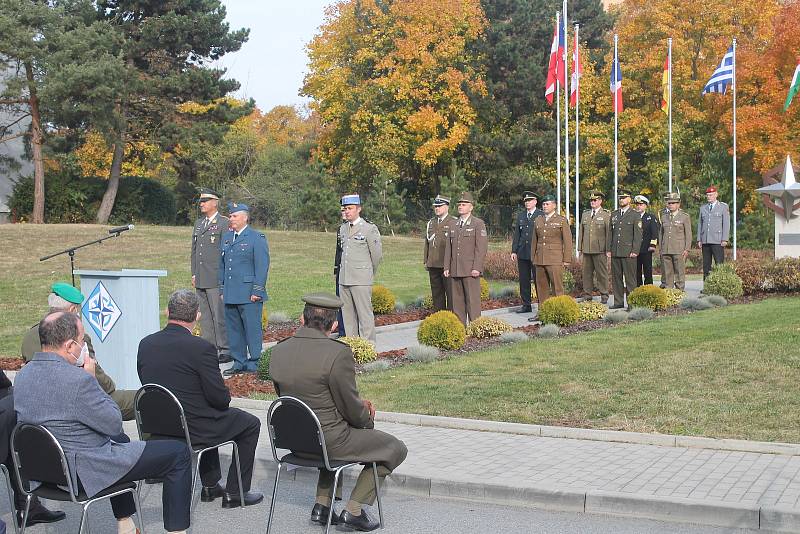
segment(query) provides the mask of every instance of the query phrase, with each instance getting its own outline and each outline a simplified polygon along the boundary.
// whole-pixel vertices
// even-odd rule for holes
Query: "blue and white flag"
[[[714,72],[702,91],[703,95],[710,93],[718,93],[725,94],[729,85],[733,82],[733,66],[734,58],[733,45],[730,46],[722,60],[719,66]]]

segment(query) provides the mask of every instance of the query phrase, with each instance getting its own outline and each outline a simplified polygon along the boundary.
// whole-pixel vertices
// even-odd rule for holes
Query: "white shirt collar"
[[[464,225],[468,222],[471,217],[471,214],[464,218],[459,217],[460,222],[464,224]]]
[[[209,222],[214,220],[217,216],[218,215],[218,211],[216,212],[214,212],[211,216],[207,216],[206,218]]]
[[[237,232],[235,230],[235,236],[237,237],[250,225],[245,225],[241,230]]]
[[[354,226],[358,224],[363,220],[361,219],[363,218],[359,217],[351,223],[348,223],[352,226]]]

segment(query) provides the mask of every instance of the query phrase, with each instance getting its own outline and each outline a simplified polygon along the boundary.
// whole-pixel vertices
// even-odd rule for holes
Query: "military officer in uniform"
[[[662,214],[659,242],[661,258],[662,278],[662,287],[669,288],[685,289],[685,262],[692,244],[692,232],[690,216],[680,208],[680,193],[672,192],[664,196],[667,208]]]
[[[462,192],[457,202],[458,217],[446,232],[444,260],[444,276],[452,279],[452,310],[465,325],[481,316],[480,286],[480,276],[483,271],[485,258],[488,250],[488,237],[485,224],[482,220],[471,215],[474,208],[474,196],[469,192]]]
[[[405,460],[407,449],[403,442],[388,434],[374,429],[375,409],[371,402],[359,396],[355,376],[355,364],[352,351],[346,344],[328,338],[329,334],[336,330],[336,313],[343,303],[337,296],[321,293],[303,296],[305,303],[300,327],[293,336],[278,343],[272,351],[269,371],[278,395],[292,396],[308,404],[317,416],[324,434],[330,460],[378,462],[377,474],[382,480]],[[370,519],[363,506],[373,504],[376,498],[376,490],[371,464],[363,468],[344,510],[331,520],[360,531],[371,531],[380,526],[378,522]],[[332,502],[333,473],[320,469],[315,503],[310,520],[325,525]]]
[[[611,258],[612,283],[614,296],[614,304],[610,308],[623,308],[625,296],[637,287],[636,270],[636,259],[641,248],[642,236],[642,223],[640,214],[631,208],[631,191],[621,189],[618,195],[619,209],[612,212],[611,227],[607,256]]]
[[[538,195],[530,191],[524,191],[523,196],[525,211],[517,215],[512,231],[512,247],[511,260],[517,262],[518,267],[520,296],[524,304],[515,312],[520,313],[531,312],[531,282],[536,280],[535,267],[531,259],[531,238],[536,218],[544,214],[541,210],[537,208]]]
[[[345,330],[349,336],[363,337],[376,344],[376,335],[372,302],[372,284],[382,257],[382,248],[381,237],[377,226],[361,217],[361,200],[359,194],[349,194],[342,197],[341,204],[344,209],[345,222],[341,225],[338,235],[342,251],[339,272],[339,293],[343,302],[342,313],[345,324]]]
[[[565,217],[557,213],[554,195],[547,194],[542,199],[543,215],[535,220],[531,243],[531,255],[536,268],[536,283],[537,299],[540,305],[551,296],[565,295],[563,284],[563,269],[571,263],[573,258],[572,253],[573,242],[569,222]]]
[[[232,362],[225,327],[224,307],[220,296],[219,285],[220,249],[222,235],[228,230],[229,220],[218,213],[219,195],[211,189],[201,187],[199,200],[200,212],[204,215],[195,222],[192,242],[191,259],[192,284],[199,298],[201,315],[200,320],[201,334],[204,339],[216,346],[220,363]]]
[[[578,249],[582,259],[583,301],[591,301],[593,297],[595,278],[597,282],[597,289],[601,296],[601,302],[604,304],[608,302],[608,260],[606,255],[610,234],[611,213],[601,206],[605,196],[602,192],[594,191],[590,196],[590,209],[583,212],[581,222]]]
[[[229,203],[230,230],[223,234],[219,273],[219,284],[224,305],[226,330],[232,357],[234,361],[233,366],[223,372],[223,376],[230,376],[244,372],[256,372],[261,354],[262,346],[262,314],[264,301],[267,300],[266,285],[270,260],[267,240],[264,234],[252,229],[249,225],[249,208],[246,204],[236,203]]]
[[[646,211],[650,203],[649,199],[645,196],[640,194],[634,197],[634,202],[637,212],[641,215],[642,227],[642,241],[637,260],[637,285],[653,285],[652,264],[652,258],[657,246],[659,233],[659,224],[657,218],[650,213]]]
[[[728,204],[717,200],[718,192],[716,187],[712,185],[706,189],[707,203],[700,207],[697,229],[698,247],[702,249],[703,265],[703,279],[705,279],[711,270],[713,257],[714,263],[719,264],[724,262],[724,247],[728,245],[730,230],[730,216]]]
[[[452,309],[452,286],[451,279],[444,277],[445,234],[449,228],[457,219],[449,214],[450,198],[438,194],[433,202],[434,217],[427,222],[426,229],[426,237],[424,247],[424,264],[429,274],[433,308],[433,312]]]

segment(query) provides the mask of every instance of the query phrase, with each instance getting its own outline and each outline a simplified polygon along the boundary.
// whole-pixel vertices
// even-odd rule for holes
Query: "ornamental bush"
[[[262,352],[258,365],[257,372],[258,379],[263,381],[267,381],[271,380],[269,369],[271,357],[272,347],[269,347]]]
[[[645,307],[636,307],[631,310],[628,314],[628,318],[633,321],[639,321],[652,319],[654,317],[654,313],[652,309]]]
[[[372,291],[372,300],[373,312],[376,314],[387,314],[393,312],[395,309],[396,299],[393,293],[389,289],[382,285],[374,285]]]
[[[766,289],[765,285],[770,278],[766,272],[771,266],[762,260],[756,259],[742,259],[735,262],[734,266],[736,273],[742,281],[742,285],[743,293],[748,295],[753,294]]]
[[[523,332],[519,331],[512,331],[501,334],[498,338],[500,342],[510,344],[517,343],[529,340],[528,335]]]
[[[358,363],[363,364],[376,360],[377,356],[374,344],[370,341],[360,337],[346,336],[338,338],[340,341],[346,343],[351,349],[353,353],[355,361]]]
[[[486,256],[484,262],[484,275],[494,280],[518,280],[518,269],[517,262],[511,260],[510,255],[504,251],[489,251]]]
[[[578,304],[570,297],[566,295],[550,297],[540,305],[538,317],[544,324],[555,324],[563,327],[574,324],[578,321],[580,314],[580,310]]]
[[[782,258],[767,265],[766,269],[765,276],[771,282],[772,290],[783,292],[795,292],[800,291],[800,259],[794,258]]]
[[[417,338],[420,344],[436,347],[443,350],[452,350],[460,348],[464,345],[466,338],[466,331],[465,327],[454,313],[446,310],[442,310],[431,315],[424,319],[421,323],[417,333]]]
[[[555,324],[546,324],[539,328],[537,332],[537,336],[541,338],[549,339],[558,337],[560,333],[560,327]]]
[[[480,301],[486,301],[489,299],[489,295],[490,291],[488,282],[482,277],[480,279],[480,286],[481,290],[480,295]]]
[[[513,327],[507,322],[495,317],[479,317],[471,322],[467,328],[467,336],[479,339],[483,339],[498,336],[506,332],[512,331]]]
[[[582,302],[578,304],[579,310],[579,321],[589,321],[602,319],[604,317],[608,310],[607,306],[597,302]]]
[[[741,278],[736,273],[735,268],[732,264],[724,263],[715,265],[715,266],[706,278],[704,284],[704,293],[708,295],[719,295],[729,300],[743,296],[743,286]]]
[[[707,295],[702,298],[710,303],[715,307],[723,307],[728,304],[727,300],[723,297],[719,295]]]
[[[439,349],[435,347],[423,345],[414,346],[408,347],[406,354],[406,358],[411,361],[425,363],[433,361],[439,358],[440,354]]]
[[[627,311],[620,309],[614,309],[616,310],[611,310],[605,315],[603,319],[607,322],[613,324],[618,324],[627,321],[629,317],[629,315]]]
[[[680,305],[681,309],[692,311],[698,311],[705,310],[713,308],[713,304],[706,299],[691,296],[687,296],[681,301]]]
[[[683,290],[675,288],[670,288],[664,290],[667,296],[667,307],[673,307],[679,305],[681,301],[682,301],[686,294]]]
[[[576,286],[576,282],[575,277],[571,271],[565,268],[562,275],[562,281],[565,293],[568,294],[572,293]]]
[[[628,304],[632,307],[643,307],[648,308],[654,311],[662,310],[668,308],[668,298],[665,290],[651,284],[636,287],[630,294],[628,298]]]

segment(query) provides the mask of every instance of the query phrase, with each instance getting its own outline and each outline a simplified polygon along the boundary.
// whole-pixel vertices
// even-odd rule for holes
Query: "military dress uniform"
[[[191,269],[192,275],[195,279],[194,285],[199,301],[201,336],[215,346],[221,359],[227,359],[230,353],[225,326],[224,306],[220,298],[219,281],[220,255],[222,236],[228,229],[229,219],[218,213],[211,218],[202,217],[197,220],[194,227],[191,251]]]
[[[541,209],[536,208],[532,211],[525,210],[517,214],[512,231],[512,253],[516,254],[519,277],[519,286],[520,296],[523,303],[523,309],[530,311],[531,305],[531,282],[536,280],[535,266],[531,257],[531,242],[535,220],[544,214]],[[523,202],[538,197],[533,192],[524,192]]]
[[[705,279],[711,270],[713,257],[713,263],[719,264],[724,262],[724,249],[721,242],[729,242],[730,226],[730,218],[729,207],[725,202],[717,201],[712,204],[708,203],[702,205],[699,212],[697,231],[697,239],[702,245],[703,269],[703,278]],[[716,188],[711,186],[705,192],[715,192]]]
[[[452,293],[453,299],[452,310],[465,325],[481,316],[480,283],[480,275],[473,278],[471,271],[483,272],[485,259],[488,249],[488,237],[484,221],[470,214],[466,219],[459,218],[451,224],[445,235],[445,245],[444,264],[452,281]],[[462,194],[459,202],[466,201],[473,203],[471,194],[467,195]]]
[[[641,214],[642,228],[642,241],[639,253],[637,257],[637,285],[653,285],[653,280],[652,261],[653,253],[650,249],[655,249],[657,245],[660,229],[657,217],[646,211]],[[649,199],[640,194],[635,197],[635,202],[642,201],[649,206]]]
[[[636,258],[629,255],[638,253],[641,247],[642,235],[642,221],[639,213],[630,206],[626,210],[618,209],[612,212],[611,223],[611,233],[608,247],[611,254],[612,282],[614,298],[614,307],[618,308],[623,306],[625,296],[637,287],[636,270]]]
[[[564,263],[572,263],[572,249],[573,245],[572,236],[568,220],[563,216],[554,212],[550,216],[544,215],[535,220],[531,243],[531,255],[536,268],[536,282],[537,300],[540,305],[550,297],[564,295],[563,278]]]
[[[429,275],[433,308],[433,312],[452,309],[452,282],[450,278],[444,277],[444,259],[446,243],[446,235],[449,228],[459,220],[448,213],[440,218],[435,216],[428,221],[426,227],[423,260]],[[434,206],[449,205],[449,198],[438,195],[434,201]]]
[[[692,245],[692,225],[689,215],[680,208],[673,213],[666,209],[662,214],[659,242],[661,258],[662,280],[662,287],[669,288],[685,289],[685,257],[688,253]],[[681,196],[677,193],[672,193],[665,196],[665,201],[679,201]]]
[[[234,371],[256,372],[262,349],[262,316],[264,301],[267,300],[266,285],[270,260],[266,235],[253,229],[249,225],[244,227],[238,235],[232,229],[223,234],[219,274],[219,285],[222,292],[225,311],[225,320]],[[230,203],[230,212],[250,210],[245,204]],[[261,297],[257,302],[251,302],[251,296]]]
[[[595,289],[595,279],[597,283],[596,288],[600,294],[602,303],[607,302],[609,293],[608,286],[608,260],[607,255],[610,230],[611,212],[601,207],[597,209],[589,209],[584,211],[581,218],[581,222],[578,248],[582,258],[582,269],[583,291],[584,300],[591,300]],[[591,198],[603,198],[602,194],[595,192]]]
[[[339,271],[341,263],[342,251],[342,247],[337,232],[335,256],[334,257],[335,292],[338,297],[340,290],[339,285]],[[344,337],[346,334],[344,326],[344,322],[341,310],[339,308],[337,316],[338,330],[339,337]]]

